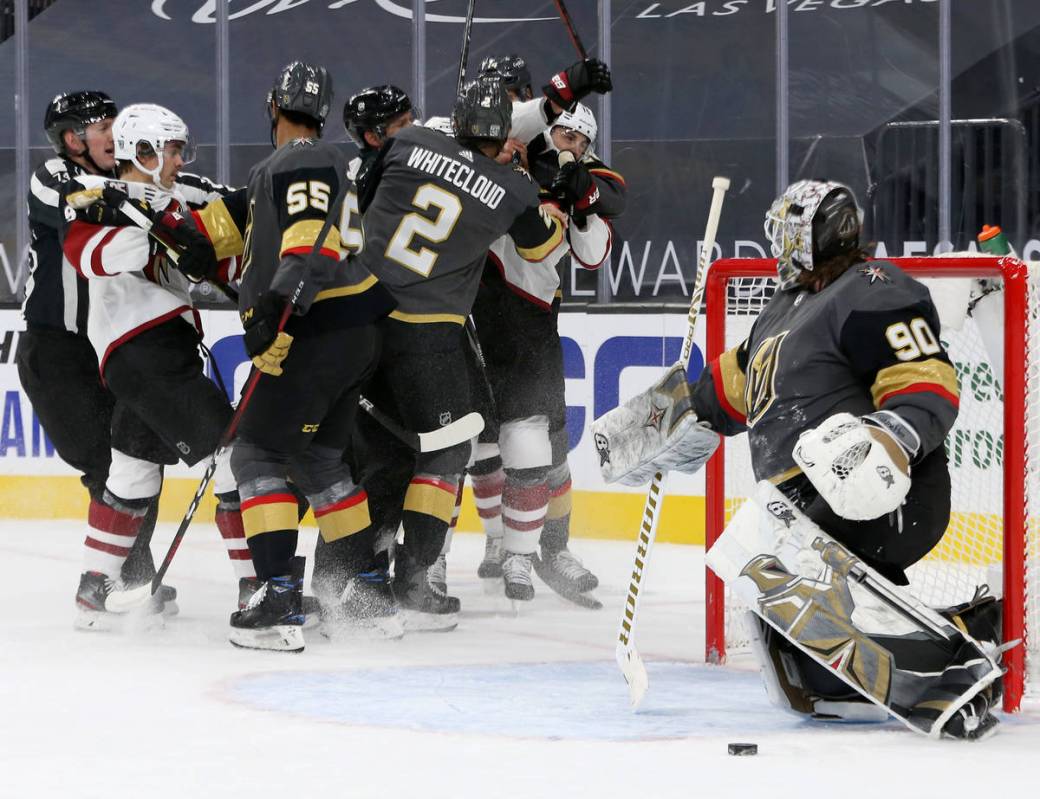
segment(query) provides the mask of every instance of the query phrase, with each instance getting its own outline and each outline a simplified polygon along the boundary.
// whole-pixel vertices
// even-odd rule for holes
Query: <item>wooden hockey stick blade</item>
[[[616,647],[615,652],[616,661],[629,687],[630,705],[633,710],[637,709],[644,697],[648,689],[649,683],[647,671],[641,657],[634,646],[625,646],[619,643]]]
[[[471,412],[460,419],[436,430],[418,434],[419,444],[418,452],[431,452],[451,447],[465,442],[480,434],[484,430],[485,422],[480,413]]]

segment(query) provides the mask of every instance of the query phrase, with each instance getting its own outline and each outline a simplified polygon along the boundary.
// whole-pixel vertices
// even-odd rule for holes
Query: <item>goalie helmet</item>
[[[532,77],[525,60],[520,55],[510,54],[499,56],[493,56],[485,58],[480,65],[480,74],[490,73],[494,72],[498,74],[507,91],[515,91],[521,100],[533,99]]]
[[[49,103],[45,113],[44,126],[47,137],[56,153],[60,155],[67,155],[63,134],[67,130],[71,130],[82,140],[85,136],[87,126],[105,119],[114,118],[118,115],[117,106],[107,94],[97,91],[78,91],[59,94]]]
[[[115,158],[119,161],[130,161],[136,168],[152,177],[153,183],[163,189],[160,179],[169,144],[179,144],[182,148],[180,154],[184,164],[190,164],[195,159],[195,145],[187,126],[179,116],[164,107],[152,104],[135,104],[126,107],[117,116],[112,128]],[[146,168],[139,158],[155,155],[159,161],[153,170]]]
[[[343,109],[343,121],[348,135],[357,146],[363,149],[371,149],[364,139],[364,132],[369,129],[382,139],[386,137],[386,123],[402,114],[411,111],[415,114],[410,98],[404,91],[394,85],[381,85],[364,89],[350,97]]]
[[[461,140],[472,139],[503,143],[508,136],[512,120],[512,104],[502,83],[496,75],[489,73],[482,75],[465,85],[457,99],[452,116],[452,124],[456,137]]]
[[[329,111],[333,97],[332,79],[325,67],[306,63],[301,61],[294,61],[284,67],[281,71],[267,97],[268,112],[271,117],[272,131],[275,123],[271,108],[272,104],[280,110],[294,112],[308,117],[314,121],[320,136]]]
[[[764,229],[773,256],[777,258],[777,270],[781,288],[787,289],[795,285],[801,272],[813,270],[815,266],[835,256],[853,251],[859,247],[862,215],[851,190],[845,185],[834,182],[803,180],[790,185],[784,193],[774,201],[766,215]]]

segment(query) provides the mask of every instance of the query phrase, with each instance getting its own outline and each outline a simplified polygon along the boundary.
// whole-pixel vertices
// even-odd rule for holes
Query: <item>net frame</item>
[[[1030,531],[1027,482],[1029,359],[1029,268],[1022,261],[1009,257],[887,258],[914,277],[997,278],[1003,281],[1004,312],[1003,429],[1004,442],[1002,478],[1003,550],[1003,642],[1022,639],[1023,643],[1004,654],[1004,710],[1018,711],[1025,692],[1027,679],[1026,564]],[[706,365],[725,351],[730,281],[745,278],[776,278],[775,259],[722,259],[711,264],[706,283]],[[726,597],[723,582],[706,567],[705,620],[706,624],[705,657],[710,664],[726,662]],[[706,466],[706,549],[710,548],[724,530],[726,519],[725,439]]]

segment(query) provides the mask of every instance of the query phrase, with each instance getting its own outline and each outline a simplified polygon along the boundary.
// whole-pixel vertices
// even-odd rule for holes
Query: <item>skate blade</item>
[[[454,630],[458,625],[458,613],[442,614],[426,613],[407,609],[403,609],[399,612],[406,632],[448,632]]]
[[[295,652],[300,652],[304,650],[304,639],[301,625],[276,625],[271,627],[260,629],[251,629],[231,628],[229,635],[229,642],[239,648],[274,651]]]
[[[480,578],[482,583],[483,593],[488,596],[503,595],[504,589],[503,579],[500,575],[499,577]]]
[[[399,640],[405,635],[405,627],[403,622],[399,617],[399,613],[394,616],[375,619],[333,622],[325,622],[321,624],[320,631],[321,635],[333,643],[344,641],[371,640]]]

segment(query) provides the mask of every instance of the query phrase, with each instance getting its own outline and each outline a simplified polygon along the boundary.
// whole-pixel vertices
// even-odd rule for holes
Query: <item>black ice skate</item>
[[[531,575],[532,565],[532,555],[515,553],[506,551],[503,563],[503,578],[505,586],[505,595],[508,599],[520,601],[532,601],[535,593]]]
[[[304,594],[302,600],[302,609],[304,616],[303,630],[311,629],[319,625],[321,618],[321,606],[316,597]],[[244,577],[239,579],[239,587],[238,610],[244,610],[253,594],[260,589],[262,582],[256,577]],[[164,585],[163,589],[169,588]]]
[[[504,557],[504,551],[502,545],[502,537],[493,537],[489,535],[485,540],[485,552],[484,557],[478,568],[477,574],[479,578],[498,580],[502,578],[502,564]]]
[[[533,560],[534,569],[539,578],[555,592],[563,598],[587,608],[594,609],[602,609],[602,602],[587,593],[593,590],[599,585],[598,577],[582,564],[581,560],[566,548],[552,552],[543,548],[541,557],[535,556]]]
[[[294,652],[301,652],[304,648],[302,628],[304,621],[302,606],[302,587],[304,567],[304,557],[294,557],[292,563],[292,574],[277,576],[262,582],[259,589],[251,596],[245,608],[231,614],[229,640],[233,645],[244,648]]]
[[[115,590],[122,590],[122,584],[98,572],[83,572],[81,577],[76,597],[77,615],[73,625],[76,629],[94,631],[125,631],[150,629],[163,626],[162,618],[164,605],[161,593],[152,596],[149,602],[131,612],[125,613],[117,613],[107,609],[106,602],[109,595]]]
[[[405,631],[429,632],[434,631],[438,632],[454,630],[458,623],[457,616],[461,606],[460,599],[446,594],[446,584],[434,584],[430,578],[432,568],[423,568],[409,557],[403,547],[397,549],[393,587],[400,609]]]
[[[322,607],[321,624],[322,635],[331,640],[355,638],[368,638],[397,639],[404,635],[405,629],[391,585],[388,571],[383,568],[373,568],[349,580],[341,595],[335,600],[328,602]]]
[[[980,740],[993,734],[996,730],[999,721],[991,712],[994,692],[984,690],[958,708],[942,728],[942,736],[966,740]]]

